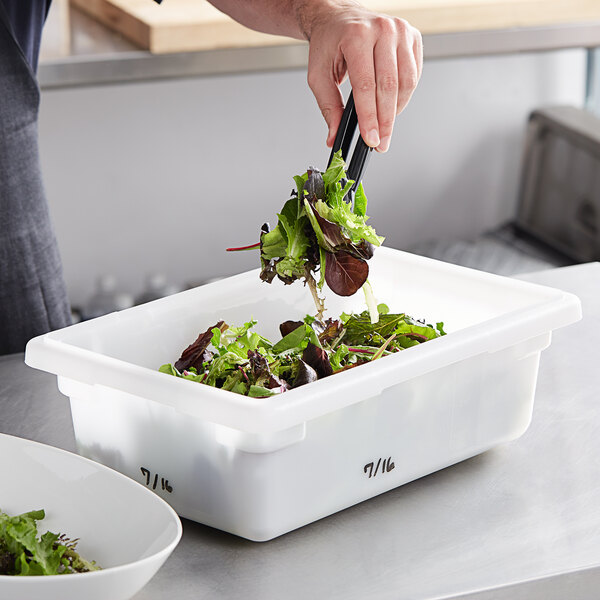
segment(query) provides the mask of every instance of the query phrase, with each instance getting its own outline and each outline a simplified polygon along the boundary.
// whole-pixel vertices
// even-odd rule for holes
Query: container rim
[[[68,342],[64,333],[78,325],[39,336],[31,340],[26,347],[25,362],[30,366],[82,384],[110,388],[168,406],[184,414],[250,433],[270,433],[286,429],[382,393],[386,388],[483,353],[493,353],[542,335],[546,335],[555,329],[571,324],[581,318],[581,303],[575,295],[550,287],[443,263],[444,271],[475,277],[479,280],[498,285],[510,281],[511,288],[537,292],[540,299],[530,305],[464,328],[384,358],[289,391],[265,398],[252,398],[161,373],[156,370],[93,351]],[[416,265],[438,263],[434,260],[387,248],[381,248],[384,256],[406,258]],[[254,270],[227,279],[250,277]],[[101,318],[113,318],[121,313],[114,313]],[[203,287],[218,286],[223,280]],[[159,303],[170,298],[154,301]]]

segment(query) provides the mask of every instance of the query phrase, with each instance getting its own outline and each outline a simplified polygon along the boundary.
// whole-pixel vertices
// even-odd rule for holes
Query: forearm
[[[254,30],[271,34],[281,35],[301,40],[310,40],[313,23],[326,13],[335,10],[342,10],[346,7],[355,9],[358,4],[353,0],[208,0],[214,6],[240,23]]]

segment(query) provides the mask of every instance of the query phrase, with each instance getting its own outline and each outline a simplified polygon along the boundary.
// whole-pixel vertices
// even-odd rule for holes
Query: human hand
[[[339,86],[348,75],[352,87],[361,136],[367,144],[381,152],[386,152],[389,147],[395,118],[407,105],[420,79],[422,68],[422,40],[419,31],[402,19],[371,12],[349,0],[333,0],[329,2],[312,3],[313,14],[303,14],[304,29],[310,43],[308,73],[308,82],[328,126],[327,147],[333,145],[344,107]]]

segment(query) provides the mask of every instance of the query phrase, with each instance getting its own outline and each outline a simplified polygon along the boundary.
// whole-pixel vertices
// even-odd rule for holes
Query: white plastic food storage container
[[[258,400],[167,375],[156,370],[165,362],[174,362],[198,334],[222,319],[234,326],[255,318],[259,333],[279,340],[278,324],[315,311],[308,289],[300,285],[266,284],[252,271],[35,338],[27,345],[26,364],[57,374],[59,389],[70,398],[78,452],[116,469],[147,485],[172,505],[181,516],[257,541],[265,541],[522,435],[531,419],[540,352],[550,344],[551,331],[580,319],[580,300],[565,292],[460,267],[381,247],[370,262],[370,281],[377,297],[394,312],[404,312],[431,323],[443,320],[448,335],[282,394]],[[363,294],[344,299],[329,293],[327,315],[365,310]]]

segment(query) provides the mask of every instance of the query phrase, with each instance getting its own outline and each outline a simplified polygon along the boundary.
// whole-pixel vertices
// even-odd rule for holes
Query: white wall
[[[282,72],[43,91],[40,125],[41,151],[46,185],[72,302],[78,304],[88,299],[98,274],[113,273],[124,290],[139,293],[147,274],[161,272],[178,284],[234,273],[258,266],[257,253],[225,253],[225,247],[256,242],[263,221],[277,222],[275,217],[293,186],[292,176],[312,164],[323,168],[329,154],[324,144],[326,128],[301,71]],[[550,104],[583,105],[586,55],[582,49],[558,52],[426,62],[421,83],[407,110],[398,118],[391,150],[385,155],[373,155],[365,179],[372,222],[389,246],[404,248],[424,239],[474,236],[510,218],[514,210],[526,117],[533,108]]]

